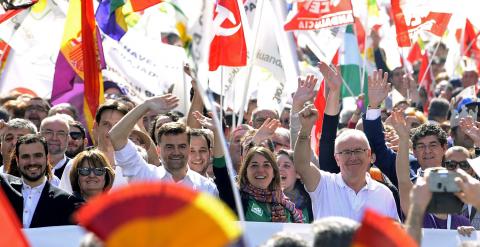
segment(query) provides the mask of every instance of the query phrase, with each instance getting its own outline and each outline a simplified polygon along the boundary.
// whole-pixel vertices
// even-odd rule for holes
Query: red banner
[[[344,25],[349,24],[354,22],[353,11],[350,0],[338,0],[334,1],[328,0],[310,0],[298,3],[298,12],[289,22],[285,24],[284,28],[286,31],[295,30],[314,30],[324,28]]]
[[[430,10],[428,5],[423,5],[413,0],[404,1],[406,0],[391,0],[392,11],[396,28],[397,36],[397,42],[400,47],[410,47],[418,32],[427,31],[437,36],[441,37],[445,31],[452,15],[451,13],[444,13],[434,12]]]

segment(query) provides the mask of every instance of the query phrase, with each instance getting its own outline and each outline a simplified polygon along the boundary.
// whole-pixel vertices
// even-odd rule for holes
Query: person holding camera
[[[423,228],[448,229],[455,229],[465,226],[471,226],[469,220],[462,215],[454,214],[454,211],[461,211],[462,203],[451,193],[446,193],[442,191],[451,192],[458,191],[458,186],[455,186],[454,179],[454,173],[441,168],[444,154],[447,149],[446,134],[438,125],[424,124],[417,128],[412,134],[412,138],[414,153],[423,168],[429,171],[433,169],[435,173],[436,181],[438,191],[431,189],[435,187],[430,185],[430,191],[422,193],[427,195],[412,199],[410,195],[413,187],[409,174],[409,161],[408,157],[409,149],[410,131],[406,124],[403,112],[395,110],[392,114],[392,124],[399,136],[399,151],[396,162],[401,208],[404,213],[415,213],[415,215],[410,217],[416,217],[416,219],[407,218],[407,222],[423,220]],[[459,233],[469,233],[464,228],[460,228]],[[427,178],[417,177],[420,183]],[[439,192],[432,199],[432,191]],[[429,211],[435,212],[425,214],[428,205]],[[421,200],[420,204],[416,200]],[[421,176],[422,170],[419,171]]]

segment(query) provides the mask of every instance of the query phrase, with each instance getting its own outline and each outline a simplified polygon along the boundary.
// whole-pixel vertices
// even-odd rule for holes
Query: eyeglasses
[[[439,142],[433,142],[429,144],[417,144],[414,148],[415,150],[416,148],[416,150],[421,152],[426,151],[427,148],[431,150],[431,149],[435,149],[440,147],[441,146]]]
[[[94,167],[96,168],[88,167],[80,167],[82,168],[77,168],[78,174],[82,176],[89,176],[91,173],[92,172],[97,176],[101,176],[105,175],[106,171],[106,168],[104,167]]]
[[[44,130],[46,131],[42,131],[41,134],[46,138],[52,138],[55,134],[58,138],[65,139],[67,136],[67,132],[61,131],[57,131],[57,132],[50,130]]]
[[[445,168],[447,168],[449,170],[454,170],[458,167],[462,169],[463,170],[468,170],[470,167],[469,163],[466,161],[457,161],[447,160],[444,162]]]
[[[29,105],[31,106],[27,106],[25,110],[26,111],[33,111],[48,112],[48,109],[42,106],[38,105]]]
[[[346,157],[350,157],[352,154],[357,157],[362,155],[369,149],[355,149],[353,150],[346,150],[338,152],[335,154],[339,154]]]
[[[81,132],[70,132],[69,135],[73,140],[78,140],[83,139],[83,133]]]

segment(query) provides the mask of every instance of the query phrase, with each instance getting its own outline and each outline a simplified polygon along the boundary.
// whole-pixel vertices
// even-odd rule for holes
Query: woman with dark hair
[[[302,211],[303,223],[311,223],[313,220],[313,214],[310,196],[306,190],[299,176],[296,171],[293,161],[293,150],[288,150],[282,149],[278,151],[276,158],[279,169],[280,175],[283,192],[291,201],[295,203],[295,206]]]
[[[73,164],[70,173],[70,178],[73,194],[87,201],[91,198],[105,191],[108,191],[112,186],[115,177],[115,173],[105,155],[97,149],[91,149],[79,153],[73,160]]]
[[[279,168],[272,152],[266,148],[256,146],[251,148],[245,156],[238,175],[238,185],[240,192],[245,218],[248,221],[275,222],[286,222],[303,223],[301,210],[297,209],[294,203],[288,199],[282,191]],[[215,178],[215,182],[219,191],[220,198],[226,202],[232,209],[236,208],[234,203],[232,187],[229,180],[223,151],[221,145],[220,135],[210,119],[202,115],[197,111],[193,115],[202,126],[208,128],[214,132],[214,159],[213,163]]]

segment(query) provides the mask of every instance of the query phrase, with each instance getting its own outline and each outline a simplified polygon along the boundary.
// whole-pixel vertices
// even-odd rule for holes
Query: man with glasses
[[[31,99],[26,103],[25,113],[24,117],[28,120],[32,121],[39,130],[40,126],[40,125],[43,119],[47,117],[50,109],[50,105],[47,101],[42,98],[38,97],[35,97]]]
[[[21,214],[17,215],[22,222],[23,228],[28,228],[52,226],[67,225],[74,224],[71,217],[76,208],[83,202],[81,200],[52,185],[47,179],[51,177],[51,171],[47,161],[48,151],[46,140],[41,136],[37,134],[29,134],[19,138],[15,147],[15,156],[22,179],[22,184],[12,186],[23,195],[23,201],[14,201],[13,208],[22,208]]]
[[[64,169],[71,159],[66,156],[67,146],[69,139],[70,128],[69,125],[69,121],[74,121],[71,117],[65,114],[58,114],[45,118],[42,122],[40,128],[40,134],[46,138],[49,155],[48,159],[52,165],[55,176],[61,179]]]
[[[340,173],[336,174],[320,170],[320,168],[310,163],[311,158],[310,143],[311,138],[310,133],[318,117],[318,113],[313,105],[307,105],[299,114],[301,126],[294,150],[294,161],[295,167],[311,197],[314,217],[317,220],[324,217],[333,216],[339,216],[349,218],[357,221],[361,220],[365,209],[370,208],[384,215],[397,220],[399,219],[397,212],[396,206],[392,193],[387,187],[371,178],[367,171],[370,167],[371,155],[370,147],[367,139],[364,133],[358,130],[351,129],[343,132],[335,139],[335,152],[334,157],[340,169]]]
[[[88,143],[86,136],[85,128],[83,126],[81,122],[77,121],[69,122],[70,130],[69,134],[70,138],[67,147],[66,156],[72,159],[79,153],[83,151],[87,147]]]

